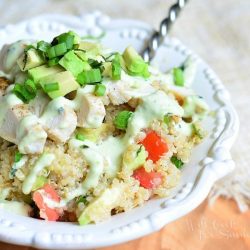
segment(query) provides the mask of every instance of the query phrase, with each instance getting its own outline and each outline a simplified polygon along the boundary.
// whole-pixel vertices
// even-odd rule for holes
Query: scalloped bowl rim
[[[229,151],[236,137],[239,127],[239,121],[236,112],[231,103],[229,94],[216,75],[205,62],[188,49],[179,41],[173,38],[164,40],[163,48],[171,50],[175,50],[175,53],[182,53],[183,56],[191,55],[195,56],[202,66],[202,77],[208,81],[211,86],[213,94],[216,98],[217,106],[216,121],[219,121],[217,130],[213,130],[213,134],[208,154],[202,156],[194,181],[185,182],[170,198],[153,201],[148,202],[142,207],[134,210],[140,211],[141,215],[133,211],[127,216],[123,214],[118,215],[113,228],[108,228],[108,224],[102,223],[98,226],[92,225],[83,228],[72,224],[64,223],[50,223],[16,215],[0,210],[0,240],[6,242],[21,245],[26,245],[39,248],[54,249],[85,249],[109,246],[138,238],[151,233],[160,229],[168,223],[188,213],[198,206],[207,196],[211,188],[216,181],[231,172],[235,168]],[[99,12],[95,12],[81,16],[77,16],[50,14],[39,16],[19,23],[14,25],[10,25],[0,28],[0,47],[4,41],[8,40],[12,33],[17,32],[16,36],[23,34],[31,36],[43,32],[58,33],[69,28],[83,31],[83,33],[97,35],[105,30],[108,34],[114,32],[119,32],[120,42],[127,40],[126,42],[135,42],[135,39],[140,40],[136,47],[141,48],[144,40],[153,30],[148,25],[139,21],[128,19],[113,20]],[[152,209],[158,208],[151,213]]]

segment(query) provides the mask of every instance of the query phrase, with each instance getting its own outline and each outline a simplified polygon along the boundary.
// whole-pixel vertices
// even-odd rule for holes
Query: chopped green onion
[[[65,43],[68,50],[71,50],[73,48],[74,42],[74,36],[69,34],[70,33],[66,33],[62,34],[59,36],[57,38],[59,44],[64,43]]]
[[[57,65],[60,59],[61,58],[56,57],[54,58],[53,58],[49,60],[48,61],[48,66],[51,67]]]
[[[100,68],[102,66],[102,62],[100,62],[96,60],[92,59],[88,59],[88,62],[93,69]]]
[[[77,76],[77,80],[80,85],[91,84],[96,84],[101,82],[102,78],[100,69],[92,69],[88,71],[85,71],[81,73]]]
[[[24,155],[19,152],[16,152],[14,156],[14,162],[16,163],[20,161],[23,156]]]
[[[37,88],[36,85],[33,80],[29,79],[28,78],[25,82],[25,87],[28,92],[32,94],[35,94],[35,96],[37,92]]]
[[[59,90],[59,85],[56,81],[56,83],[52,83],[46,84],[44,86],[44,91],[47,93]]]
[[[112,79],[115,80],[120,80],[121,78],[121,64],[120,59],[121,61],[121,56],[118,54],[117,53],[112,61]]]
[[[67,52],[67,48],[66,43],[61,43],[59,44],[58,44],[48,49],[47,54],[47,55],[49,58],[50,59],[54,58],[55,57],[63,55]]]
[[[26,88],[24,84],[15,84],[14,88],[13,89],[13,93],[24,102],[27,103],[31,100],[34,99],[35,95],[34,93],[30,93]]]
[[[86,139],[84,135],[79,133],[77,134],[76,135],[76,139],[82,141],[84,141]]]
[[[95,88],[95,92],[94,92],[96,96],[104,96],[104,95],[106,91],[106,86],[102,84],[97,84]]]
[[[86,204],[84,205],[88,204],[87,197],[85,196],[80,196],[77,200],[77,204],[82,203]]]
[[[51,46],[50,44],[44,41],[39,41],[37,44],[37,48],[38,50],[46,53]]]
[[[173,164],[179,169],[185,164],[179,159],[175,156],[172,156],[171,159],[170,159]]]
[[[198,136],[199,139],[203,139],[204,137],[203,133],[202,133],[201,129],[194,124],[192,124],[193,132],[194,135]]]
[[[115,117],[114,122],[115,127],[122,130],[126,130],[128,123],[129,120],[133,113],[134,112],[123,110],[125,111],[122,111]]]
[[[166,125],[169,125],[171,119],[170,116],[166,115],[165,115],[163,120]]]
[[[184,86],[184,75],[182,69],[178,68],[174,68],[173,71],[174,81],[175,85],[180,86]]]

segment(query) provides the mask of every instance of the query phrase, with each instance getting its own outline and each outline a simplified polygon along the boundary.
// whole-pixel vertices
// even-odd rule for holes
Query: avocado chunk
[[[54,75],[58,73],[63,71],[63,68],[59,66],[47,67],[49,66],[44,65],[28,70],[28,73],[29,77],[33,79],[35,83],[38,83],[40,79],[50,75]]]
[[[69,93],[73,91],[78,89],[80,87],[79,85],[74,78],[73,74],[72,73],[68,71],[64,71],[56,74],[47,76],[43,78],[41,78],[39,82],[43,89],[46,84],[51,84],[58,83],[59,87],[59,89],[46,93],[53,99],[54,99],[61,96],[64,96]]]
[[[70,51],[67,53],[60,59],[59,64],[67,70],[71,72],[75,77],[85,69],[85,66],[86,62],[84,62],[72,51]]]
[[[17,62],[21,70],[21,71],[25,71],[36,67],[41,65],[45,63],[43,58],[37,50],[33,48],[32,48],[25,52],[23,53],[21,57],[17,60]]]
[[[95,57],[101,53],[101,48],[100,44],[88,42],[84,41],[79,44],[79,50],[87,51],[86,52],[86,56],[89,58],[95,59]]]
[[[119,186],[112,187],[107,189],[97,198],[88,205],[81,214],[78,219],[79,224],[81,225],[85,225],[90,223],[91,222],[98,222],[94,219],[98,218],[100,220],[107,216],[107,215],[111,213],[111,210],[118,206],[120,200],[124,191],[124,186],[122,185],[117,185]]]
[[[114,126],[112,124],[104,123],[99,127],[97,128],[78,128],[77,130],[80,134],[84,136],[84,138],[91,141],[96,142],[101,139],[109,135],[110,132],[114,130]]]
[[[149,77],[150,75],[149,71],[148,70],[148,65],[143,59],[136,51],[132,46],[130,46],[126,48],[123,54],[123,58],[125,62],[127,70],[129,75],[136,76],[141,76],[145,78]]]
[[[148,154],[143,145],[132,145],[128,147],[123,156],[123,164],[126,169],[129,169],[133,171],[145,164]]]

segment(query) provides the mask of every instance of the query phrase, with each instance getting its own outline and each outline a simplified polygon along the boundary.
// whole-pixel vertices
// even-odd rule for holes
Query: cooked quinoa
[[[163,73],[145,63],[132,47],[128,47],[123,54],[110,52],[99,44],[81,40],[73,31],[55,37],[52,43],[37,42],[28,47],[27,42],[19,42],[4,46],[0,55],[0,69],[4,73],[0,80],[0,162],[0,207],[11,209],[20,214],[48,220],[69,221],[78,221],[81,225],[100,222],[118,213],[125,212],[142,205],[150,199],[167,197],[178,183],[181,175],[181,170],[189,160],[194,146],[203,140],[205,133],[200,124],[209,109],[204,100],[190,88],[194,78],[196,63],[194,59],[188,58],[183,65]],[[57,49],[59,45],[66,50]]]

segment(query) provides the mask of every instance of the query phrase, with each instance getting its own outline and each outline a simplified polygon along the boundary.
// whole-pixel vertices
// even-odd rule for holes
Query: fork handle
[[[168,15],[165,19],[162,20],[159,27],[159,31],[155,31],[149,39],[147,43],[146,47],[142,52],[142,56],[144,60],[148,62],[152,60],[157,50],[163,42],[164,38],[168,33],[172,25],[175,21],[179,15],[181,11],[188,1],[189,0],[177,0],[177,2],[171,6],[169,10]]]

